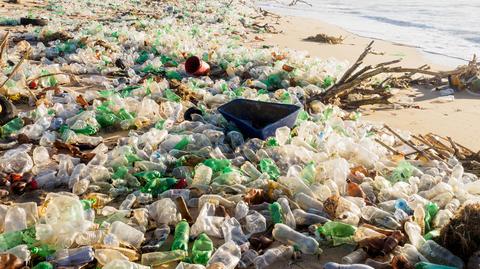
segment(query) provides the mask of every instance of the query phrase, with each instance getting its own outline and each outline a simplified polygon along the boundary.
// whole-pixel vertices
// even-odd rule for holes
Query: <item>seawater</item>
[[[353,33],[366,37],[375,38],[417,47],[426,53],[431,60],[439,64],[453,66],[464,63],[472,58],[473,54],[480,56],[480,0],[348,0],[307,0],[313,7],[300,3],[294,6],[288,6],[289,1],[260,1],[259,6],[281,14],[307,17],[316,19],[337,25]]]

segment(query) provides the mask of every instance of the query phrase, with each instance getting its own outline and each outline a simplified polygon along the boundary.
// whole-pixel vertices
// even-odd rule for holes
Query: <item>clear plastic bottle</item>
[[[222,264],[224,269],[234,269],[240,261],[241,256],[241,252],[240,247],[236,245],[233,241],[228,241],[222,245],[218,248],[210,259],[207,265],[207,268],[214,264],[218,263]]]
[[[360,248],[356,250],[347,255],[342,258],[342,262],[348,264],[353,264],[360,263],[364,262],[368,255],[363,249]]]
[[[293,255],[293,246],[288,246],[282,245],[277,247],[266,250],[263,254],[259,256],[254,259],[253,264],[254,264],[256,269],[262,269],[267,268],[275,262],[283,258],[287,260],[289,258]]]
[[[419,249],[420,253],[424,255],[430,262],[446,265],[452,266],[458,268],[464,268],[464,262],[458,257],[451,253],[451,252],[434,241],[428,239]]]
[[[317,254],[322,252],[317,241],[311,237],[302,234],[294,230],[286,225],[281,223],[277,223],[274,228],[272,232],[274,238],[279,241],[283,243],[290,244],[297,246],[299,250],[306,254]]]
[[[4,231],[7,232],[12,232],[26,229],[27,227],[27,220],[26,213],[24,209],[17,206],[12,206],[14,207],[10,207],[6,213],[4,221]]]
[[[305,212],[305,211],[300,209],[296,209],[292,212],[295,218],[296,223],[299,225],[303,225],[322,224],[327,222],[331,220],[324,217],[314,214]]]
[[[144,233],[120,221],[116,221],[114,222],[113,222],[109,229],[109,232],[113,234],[123,243],[134,247],[139,248],[141,244],[144,240]]]
[[[222,226],[223,236],[224,234],[225,241],[231,241],[235,242],[238,246],[242,247],[247,246],[249,245],[248,238],[243,232],[240,223],[235,219],[237,218],[230,218],[225,220]]]
[[[73,249],[66,249],[55,252],[55,257],[53,263],[59,266],[70,266],[84,264],[90,262],[94,260],[94,252],[91,246],[84,246],[79,248]]]

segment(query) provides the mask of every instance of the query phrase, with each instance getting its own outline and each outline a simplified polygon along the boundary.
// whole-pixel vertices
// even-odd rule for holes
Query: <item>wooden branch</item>
[[[388,150],[392,152],[393,154],[397,155],[401,155],[401,153],[391,147],[387,145],[383,142],[377,138],[375,138],[375,141],[384,147]]]
[[[0,85],[0,89],[13,77],[18,70],[19,68],[22,64],[28,57],[31,51],[31,49],[27,49],[24,53],[24,54],[20,60],[13,69],[12,71],[4,82]]]
[[[363,63],[363,60],[368,54],[371,51],[374,41],[371,41],[364,50],[362,54],[360,55],[356,61],[344,74],[341,78],[334,86],[334,87],[339,85],[343,83],[350,75],[352,73]]]
[[[0,67],[2,66],[3,56],[6,46],[8,42],[8,39],[10,32],[7,31],[2,40],[0,43]]]
[[[413,149],[418,153],[424,156],[428,159],[429,157],[440,161],[445,162],[440,158],[430,153],[419,149],[412,143],[409,141],[408,141],[402,137],[391,128],[387,125],[386,124],[383,126],[398,138],[404,143]]]
[[[293,6],[297,4],[298,3],[303,3],[310,6],[311,8],[312,6],[313,5],[303,0],[294,0],[287,6]]]

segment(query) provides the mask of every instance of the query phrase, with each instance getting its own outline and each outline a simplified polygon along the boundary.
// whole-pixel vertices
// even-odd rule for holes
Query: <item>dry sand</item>
[[[440,96],[437,92],[418,89],[412,92],[408,92],[414,99],[417,108],[395,109],[389,108],[378,110],[363,110],[363,119],[381,123],[386,123],[392,127],[409,131],[414,134],[425,134],[430,132],[445,136],[450,136],[457,142],[476,151],[480,150],[480,139],[475,139],[475,135],[480,133],[480,105],[479,98],[466,92],[456,93],[454,102],[438,104],[434,100]],[[283,32],[279,34],[267,34],[261,37],[266,40],[257,43],[263,45],[275,45],[309,52],[313,56],[324,58],[335,58],[341,60],[347,60],[352,64],[372,39],[361,37],[346,31],[339,27],[316,20],[296,17],[282,17],[276,27]],[[435,70],[450,70],[454,67],[441,66],[433,64],[416,48],[379,40],[375,40],[374,51],[384,55],[369,55],[364,64],[373,64],[401,58],[403,67],[418,67],[428,63]],[[320,33],[335,36],[342,36],[346,37],[343,44],[333,45],[308,41],[304,41],[305,37],[313,36]]]

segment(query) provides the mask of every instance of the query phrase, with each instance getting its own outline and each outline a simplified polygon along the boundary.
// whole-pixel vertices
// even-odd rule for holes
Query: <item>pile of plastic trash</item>
[[[305,54],[274,48],[245,46],[244,41],[254,32],[250,27],[258,14],[254,6],[240,1],[88,1],[63,1],[52,2],[34,13],[48,15],[48,25],[40,27],[29,26],[24,33],[11,33],[13,38],[27,40],[7,49],[6,61],[10,63],[0,75],[0,81],[9,80],[5,85],[6,95],[18,102],[28,100],[35,109],[26,109],[0,128],[2,136],[0,165],[3,202],[0,206],[0,261],[5,268],[81,268],[85,266],[109,269],[152,268],[166,265],[178,268],[269,268],[276,263],[322,255],[322,249],[351,245],[355,250],[335,263],[326,263],[323,268],[463,268],[469,259],[436,243],[443,229],[462,205],[480,203],[480,182],[475,175],[464,172],[457,160],[413,160],[393,154],[377,142],[396,148],[398,142],[394,136],[377,133],[374,125],[363,122],[358,113],[344,111],[334,106],[315,103],[308,112],[301,108],[293,125],[274,128],[272,136],[265,139],[254,138],[217,111],[220,106],[238,98],[302,106],[307,95],[327,88],[341,74],[347,64],[309,57]],[[7,78],[28,45],[32,53],[12,78]],[[469,267],[480,268],[478,255],[472,255]],[[20,12],[10,17],[9,24],[15,24],[15,16],[29,16]]]

